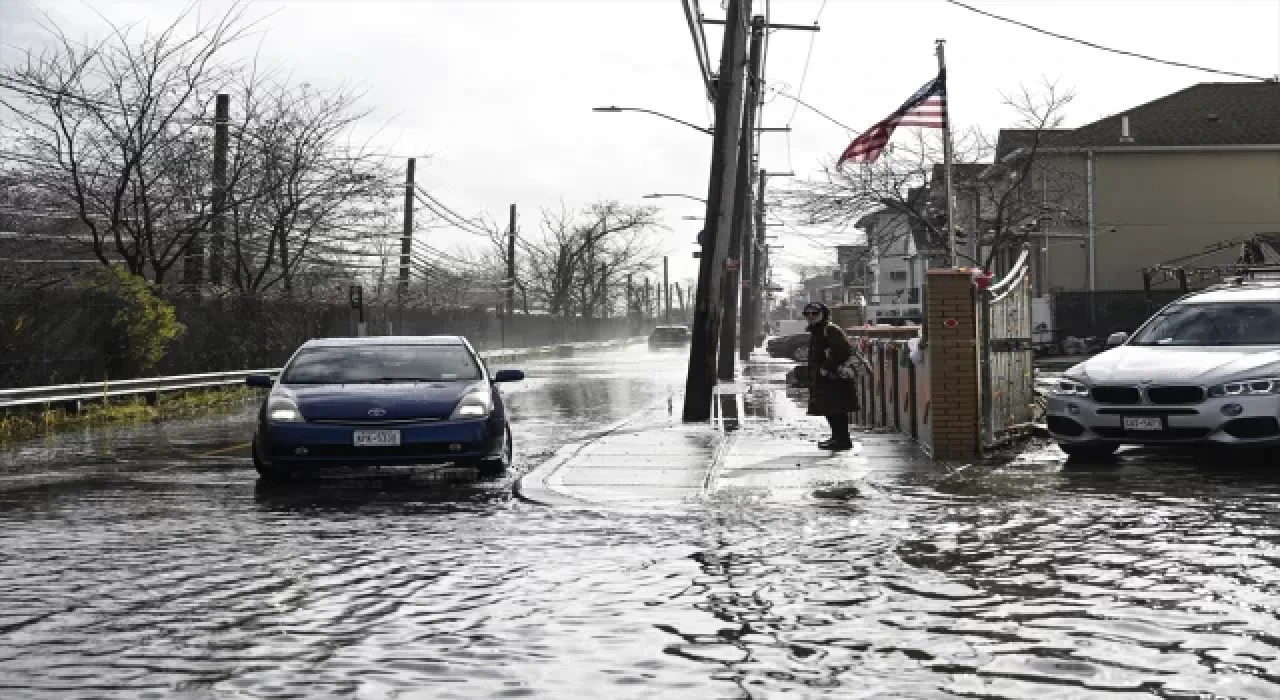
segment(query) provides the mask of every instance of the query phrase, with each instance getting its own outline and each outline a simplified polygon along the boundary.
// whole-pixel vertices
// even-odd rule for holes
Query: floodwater
[[[444,698],[1091,697],[1280,697],[1280,482],[1268,466],[1236,467],[1221,457],[1130,452],[1108,465],[1064,465],[1057,450],[1043,446],[1005,465],[933,466],[884,464],[800,502],[774,503],[711,498],[703,508],[669,514],[551,509],[514,498],[510,478],[489,482],[353,480],[267,488],[260,484],[241,449],[252,419],[248,410],[227,417],[63,435],[0,454],[0,698],[274,698],[279,697]],[[636,349],[529,364],[530,380],[510,391],[521,473],[551,454],[557,446],[667,399],[678,412],[685,357]],[[777,402],[804,398],[773,388]],[[767,376],[778,382],[787,365],[780,363]]]

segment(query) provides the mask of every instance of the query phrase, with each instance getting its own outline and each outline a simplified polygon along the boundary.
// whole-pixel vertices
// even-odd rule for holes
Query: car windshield
[[[481,377],[480,371],[470,351],[463,345],[354,345],[305,348],[298,353],[285,372],[282,381],[286,384],[336,384],[423,381],[457,381],[476,380]]]
[[[1150,323],[1137,333],[1130,344],[1144,346],[1213,346],[1280,345],[1280,303],[1266,302],[1231,302],[1204,304],[1184,304],[1170,307],[1153,318]]]

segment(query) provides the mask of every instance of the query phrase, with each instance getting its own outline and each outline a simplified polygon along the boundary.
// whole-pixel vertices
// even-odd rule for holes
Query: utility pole
[[[412,241],[413,225],[415,158],[408,158],[407,163],[403,220],[403,230],[401,244],[401,254],[399,272],[399,292],[401,304],[403,305],[403,296],[407,293],[409,284],[411,247]]]
[[[505,342],[507,321],[513,314],[515,299],[515,286],[516,276],[515,253],[517,209],[516,203],[511,203],[509,211],[509,221],[508,244],[506,266],[506,278],[503,283],[505,290],[505,306],[502,321],[502,347],[507,347]]]
[[[644,292],[644,310],[643,317],[647,323],[652,314],[651,291],[651,280],[647,276],[645,279]]]
[[[674,285],[682,315],[685,323],[688,323],[688,310],[686,306],[683,293],[679,283],[675,283]]]
[[[631,273],[626,274],[626,317],[629,321],[633,319],[634,313],[633,277]]]
[[[731,382],[736,376],[736,350],[739,331],[750,337],[749,329],[739,327],[741,284],[750,239],[747,230],[751,224],[751,202],[755,149],[755,124],[759,94],[759,76],[762,56],[761,52],[765,26],[765,17],[758,15],[751,19],[751,35],[747,81],[742,119],[734,196],[735,202],[730,233],[729,250],[733,256],[722,283],[722,300],[724,311],[718,350],[718,379]]]
[[[746,18],[750,16],[751,0],[729,0],[719,74],[716,90],[715,121],[703,251],[700,261],[682,418],[685,423],[710,421],[722,311],[715,297],[722,288],[723,270],[729,250],[729,231],[738,199],[734,190],[743,107],[743,72],[747,50]]]
[[[669,271],[668,256],[663,256],[663,295],[665,299],[665,308],[664,323],[671,324],[671,289],[669,281]]]
[[[212,285],[221,285],[224,280],[224,273],[226,242],[225,238],[226,224],[225,218],[229,137],[229,116],[230,94],[218,94],[216,98],[215,111],[213,153],[211,239],[209,269],[209,280]]]
[[[763,261],[765,250],[765,195],[768,172],[762,168],[759,172],[755,211],[755,238],[743,246],[750,254],[749,288],[744,289],[743,326],[741,331],[740,358],[743,362],[748,361],[751,351],[755,346],[754,338],[761,326],[762,310],[764,267]]]
[[[609,319],[608,296],[607,263],[601,263],[599,267],[600,275],[599,291],[598,295],[600,307],[600,319]]]

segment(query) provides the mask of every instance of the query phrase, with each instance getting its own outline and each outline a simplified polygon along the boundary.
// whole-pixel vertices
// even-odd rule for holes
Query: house
[[[1043,132],[1022,198],[1044,203],[1041,213],[1005,223],[1016,227],[1021,241],[1031,243],[1033,280],[1040,297],[1057,290],[1107,291],[1143,289],[1142,268],[1195,256],[1197,265],[1232,264],[1241,252],[1230,242],[1247,240],[1254,234],[1280,232],[1280,82],[1244,83],[1201,83],[1075,129]],[[1002,130],[995,163],[985,177],[1005,176],[1031,156],[1029,131]]]
[[[914,230],[912,216],[900,206],[888,205],[861,217],[854,225],[865,234],[868,261],[865,288],[868,321],[893,322],[904,320],[919,322],[922,317],[921,289],[928,261],[919,253],[918,230]],[[908,202],[918,201],[923,193],[921,188],[909,193]]]

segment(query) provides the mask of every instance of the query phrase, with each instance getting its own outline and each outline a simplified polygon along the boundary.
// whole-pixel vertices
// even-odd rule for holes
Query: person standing
[[[849,414],[859,408],[854,384],[839,377],[838,367],[850,359],[853,351],[849,341],[843,330],[830,321],[830,309],[821,303],[810,303],[804,307],[802,314],[808,323],[807,329],[810,334],[808,365],[810,381],[810,393],[807,414],[825,416],[833,432],[830,439],[819,442],[819,448],[842,452],[853,448],[849,428]]]

